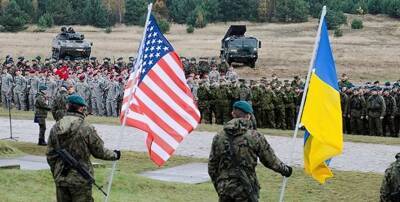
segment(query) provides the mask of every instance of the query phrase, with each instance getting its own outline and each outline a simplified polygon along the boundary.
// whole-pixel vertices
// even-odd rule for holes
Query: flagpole
[[[134,78],[133,82],[134,86],[130,89],[129,93],[128,106],[132,99],[133,95],[132,94],[136,86],[137,81],[136,80],[137,76],[136,76],[139,71],[140,63],[142,55],[141,53],[136,59],[135,65],[136,67],[134,73],[133,72]],[[129,108],[124,111],[124,115],[121,128],[121,132],[118,138],[117,145],[117,147],[118,151],[121,147],[122,140],[125,132],[127,116],[129,112]],[[107,194],[105,197],[104,202],[108,202],[111,190],[113,179],[114,174],[116,169],[117,161],[114,161],[113,164],[111,173],[109,177],[107,190]],[[146,18],[146,20],[143,33],[143,37],[140,45],[139,50],[142,49],[145,40],[145,36],[152,9],[152,4],[151,2],[148,6],[148,12]]]
[[[317,34],[315,41],[313,53],[310,63],[308,72],[306,80],[305,87],[302,97],[302,99],[297,118],[296,125],[294,132],[290,149],[290,154],[288,162],[288,165],[292,164],[295,145],[296,140],[298,132],[300,125],[301,116],[304,108],[305,100],[308,90],[311,75],[314,65],[320,39],[321,35],[321,31],[323,20],[326,14],[326,6],[323,6],[323,9],[321,15],[318,29]],[[284,198],[285,190],[288,179],[289,178],[285,177],[283,179],[280,195],[279,202],[283,202]]]

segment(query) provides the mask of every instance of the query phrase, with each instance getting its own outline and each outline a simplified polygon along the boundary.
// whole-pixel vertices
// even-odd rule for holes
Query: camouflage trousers
[[[382,136],[383,134],[382,123],[382,119],[381,121],[380,117],[369,117],[369,123],[370,135],[377,136]]]
[[[398,138],[400,136],[399,132],[400,134],[400,115],[396,115],[394,120],[395,130],[395,136],[396,134]],[[398,110],[400,110],[399,108]]]
[[[264,128],[275,128],[276,124],[275,123],[275,113],[273,109],[263,109],[261,112],[261,118],[260,123],[261,121],[261,127]]]
[[[217,186],[218,191],[219,195],[219,202],[249,202],[251,201],[249,195],[246,191],[245,187],[239,182],[235,180],[231,180],[233,181],[225,182],[219,182]],[[258,193],[259,192],[253,192],[254,196],[251,198],[257,199],[259,198]]]
[[[350,124],[352,128],[352,134],[358,135],[362,135],[363,133],[363,118],[362,120],[360,116],[351,116],[350,120]]]
[[[275,125],[277,129],[286,129],[286,125],[285,112],[285,108],[280,106],[279,106],[275,108]]]
[[[25,93],[16,91],[14,91],[14,102],[17,109],[18,110],[26,110],[26,98]]]
[[[28,100],[29,110],[34,111],[35,109],[35,98],[36,100],[35,96],[37,93],[38,92],[31,91],[30,93],[29,91]]]
[[[56,189],[57,198],[57,202],[93,202],[94,200],[92,196],[92,188],[91,186],[77,187],[63,187],[57,186]]]
[[[221,101],[221,103],[218,103],[216,106],[216,112],[215,116],[216,120],[216,124],[221,124],[221,125],[229,121],[230,119],[229,113],[230,115],[229,108],[229,102],[227,101]]]
[[[2,91],[1,94],[1,100],[3,104],[3,108],[5,109],[9,109],[7,108],[11,107],[11,94],[10,92]]]
[[[395,137],[394,119],[394,116],[392,119],[391,115],[386,115],[382,121],[383,136],[388,136],[390,135],[391,137]]]

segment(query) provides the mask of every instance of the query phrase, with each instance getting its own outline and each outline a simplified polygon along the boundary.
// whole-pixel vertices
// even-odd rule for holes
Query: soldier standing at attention
[[[15,80],[14,95],[14,99],[15,105],[18,110],[26,110],[26,96],[25,96],[27,89],[27,82],[24,76],[21,75],[21,71],[17,69],[16,74],[16,75],[14,79]]]
[[[366,113],[366,102],[363,95],[361,95],[360,90],[361,89],[354,89],[353,94],[354,95],[350,97],[349,102],[349,108],[350,122],[352,130],[352,134],[359,135],[361,135],[363,131],[363,121],[365,117]]]
[[[8,109],[10,106],[11,108],[12,89],[13,85],[13,77],[8,72],[7,68],[5,68],[3,69],[3,73],[1,76],[1,100],[3,104],[3,108]]]
[[[282,163],[276,155],[264,136],[257,131],[249,129],[251,125],[250,117],[253,112],[251,105],[245,101],[239,101],[234,104],[232,113],[233,119],[224,125],[224,129],[214,137],[209,158],[208,167],[208,173],[218,194],[220,202],[251,201],[253,202],[258,201],[260,187],[255,170],[259,158],[262,164],[276,172],[281,173],[283,176],[290,177],[292,173],[292,168]]]
[[[379,87],[374,87],[371,92],[371,96],[368,98],[367,103],[367,108],[368,112],[367,114],[367,118],[369,122],[370,135],[379,136],[383,136],[382,121],[385,115],[386,109],[386,107],[384,99],[381,95],[379,95],[377,91],[380,91]]]
[[[51,110],[53,117],[56,121],[59,121],[65,115],[67,108],[67,99],[68,97],[67,86],[64,85],[60,87],[58,92],[52,104]]]
[[[388,133],[389,133],[391,137],[395,137],[394,118],[395,115],[397,110],[397,107],[395,98],[390,94],[390,90],[389,89],[385,89],[383,92],[383,97],[385,101],[386,108],[386,112],[383,120],[382,121],[383,136],[388,136],[387,132]]]
[[[47,88],[45,85],[41,85],[40,87],[39,85],[39,91],[36,95],[35,100],[35,118],[34,122],[39,124],[39,138],[38,145],[44,146],[47,145],[45,141],[46,122],[47,114],[50,109],[49,105],[48,104],[48,99],[46,93]]]
[[[84,111],[86,106],[85,100],[81,97],[77,95],[68,96],[68,111],[66,115],[52,127],[49,137],[49,143],[46,154],[48,163],[50,167],[56,186],[57,201],[60,202],[75,201],[90,202],[94,201],[92,197],[92,185],[82,176],[78,172],[72,168],[68,168],[65,166],[63,161],[56,152],[57,149],[65,149],[73,157],[79,161],[83,168],[89,170],[89,171],[93,177],[94,171],[90,158],[92,155],[96,158],[107,160],[119,160],[121,155],[120,151],[116,150],[112,151],[105,148],[102,140],[98,135],[94,127],[85,121]]]
[[[380,201],[383,202],[396,202],[400,201],[400,153],[397,153],[395,157],[396,161],[394,162],[386,169],[380,191]]]

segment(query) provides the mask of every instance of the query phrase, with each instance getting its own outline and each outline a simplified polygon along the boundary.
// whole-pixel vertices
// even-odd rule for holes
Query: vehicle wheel
[[[251,68],[255,68],[255,60],[251,60],[249,63],[249,65]]]

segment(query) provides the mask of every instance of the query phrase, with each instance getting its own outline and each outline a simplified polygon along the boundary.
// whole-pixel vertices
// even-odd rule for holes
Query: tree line
[[[103,28],[122,23],[128,25],[144,25],[148,2],[153,2],[153,13],[158,19],[163,31],[168,31],[170,22],[188,25],[188,30],[205,27],[208,23],[234,21],[275,22],[295,23],[307,21],[310,16],[318,19],[323,5],[327,5],[328,9],[327,17],[329,29],[336,29],[348,21],[343,13],[360,14],[386,14],[395,18],[400,18],[400,0],[0,0],[0,31],[16,32],[26,29],[28,24],[36,24],[40,29],[45,29],[54,25],[90,25]]]

